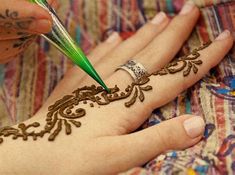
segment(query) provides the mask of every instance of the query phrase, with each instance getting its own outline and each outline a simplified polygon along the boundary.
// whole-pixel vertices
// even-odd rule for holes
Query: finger
[[[213,67],[219,63],[226,54],[231,48],[233,44],[233,39],[229,31],[225,31],[210,45],[202,50],[195,52],[187,57],[180,59],[172,64],[167,65],[164,69],[156,72],[156,74],[149,77],[150,81],[142,84],[140,87],[151,86],[152,90],[148,92],[144,92],[145,96],[145,100],[141,103],[137,100],[135,105],[131,106],[131,110],[136,111],[141,115],[132,116],[131,118],[128,118],[129,124],[127,128],[138,127],[149,115],[143,115],[143,113],[147,114],[151,113],[152,110],[165,104],[172,100],[179,94],[186,89],[191,86],[199,80]],[[106,82],[110,83],[110,87],[112,87],[119,82],[119,88],[122,89],[126,88],[128,84],[131,84],[132,80],[127,72],[121,71],[117,71],[113,76],[109,78]],[[136,89],[140,86],[136,85]]]
[[[107,160],[113,160],[111,161],[105,162],[105,166],[109,166],[112,172],[107,173],[114,173],[127,170],[128,169],[135,166],[140,166],[152,159],[158,155],[168,150],[179,150],[187,148],[199,142],[202,137],[204,132],[205,124],[202,118],[198,116],[185,115],[183,116],[177,117],[163,122],[159,124],[143,130],[127,135],[118,136],[110,137],[103,137],[96,139],[92,145],[96,145],[96,150],[88,156],[96,157],[95,166],[101,166],[104,162],[100,161],[98,155],[105,155]],[[90,150],[89,146],[87,149]]]
[[[153,83],[161,83],[165,82],[164,87],[164,91],[162,86],[156,87],[159,95],[159,98],[162,98],[161,102],[159,103],[164,104],[173,99],[180,93],[194,84],[202,78],[205,74],[209,72],[209,70],[217,65],[224,58],[227,53],[231,48],[233,44],[233,39],[229,31],[224,31],[224,32],[220,34],[216,40],[210,45],[206,48],[200,51],[199,52],[200,56],[194,61],[201,60],[202,64],[198,65],[194,64],[188,75],[184,76],[184,72],[185,70],[186,72],[191,61],[187,62],[187,65],[181,72],[173,74],[169,74],[164,76],[157,76],[154,79]],[[163,93],[161,96],[160,94],[164,92],[162,91],[169,93],[164,93],[165,97],[163,99]],[[194,65],[196,69],[194,71]],[[171,90],[174,89],[173,91]]]
[[[2,64],[8,62],[11,58],[12,57],[19,54],[25,50],[34,40],[37,37],[33,36],[25,36],[25,37],[13,40],[0,41],[0,54],[1,52],[0,64]]]
[[[158,69],[162,67],[171,60],[182,46],[182,45],[188,37],[192,31],[199,16],[199,10],[191,1],[185,5],[181,11],[180,14],[175,17],[169,24],[170,25],[165,26],[165,29],[148,42],[149,44],[135,52],[137,54],[131,56],[127,54],[125,59],[118,59],[121,60],[118,64],[113,63],[111,64],[107,62],[103,64],[98,65],[96,68],[103,78],[106,78],[103,72],[107,72],[111,73],[120,65],[124,63],[132,57],[137,60],[145,66],[149,73],[150,73],[154,70]],[[104,65],[109,67],[109,69],[103,69]],[[132,41],[132,43],[140,44],[139,42]],[[83,84],[83,85],[87,84],[88,80]],[[117,53],[114,54],[117,55]]]
[[[54,3],[56,0],[47,0],[48,4],[50,4],[50,5]]]
[[[115,50],[113,49],[119,46],[122,41],[122,40],[118,33],[117,32],[113,32],[107,39],[106,41],[101,43],[93,50],[92,51],[88,56],[90,61],[91,61],[94,66],[98,61],[99,63],[100,59],[101,58],[108,54],[112,51]]]
[[[156,15],[153,19],[136,32],[137,33],[119,45],[114,51],[107,55],[95,65],[95,68],[100,75],[103,79],[106,78],[113,73],[116,68],[128,60],[145,47],[148,43],[152,41],[152,39],[164,30],[164,29],[167,25],[169,21],[169,20],[165,14],[165,13],[161,12],[160,13]],[[83,82],[83,84],[87,84],[90,80],[87,75],[87,79]]]
[[[84,76],[86,75],[85,72],[76,66],[75,66],[67,72],[66,73],[64,77],[59,83],[54,90],[51,95],[46,102],[46,104],[50,104],[51,103],[57,99],[63,96],[68,92],[70,92],[77,88],[77,87]],[[93,65],[99,61],[101,59],[107,54],[117,47],[121,42],[122,40],[118,33],[116,32],[114,32],[106,41],[98,45],[88,56],[89,59],[92,64]]]
[[[59,0],[48,0],[47,2],[49,3],[52,8],[57,9],[59,8],[60,4],[58,1]]]
[[[141,51],[135,56],[138,60],[138,62],[143,63],[141,64],[146,65],[146,68],[149,72],[150,73],[157,70],[161,68],[171,60],[176,54],[182,46],[185,41],[187,40],[193,29],[198,19],[199,15],[199,11],[192,1],[188,1],[184,6],[181,11],[170,23],[165,30],[154,39],[146,48]]]
[[[7,39],[21,38],[22,37],[22,33],[34,34],[39,33],[46,33],[50,31],[51,27],[51,17],[49,13],[44,9],[36,4],[25,1],[11,0],[7,0],[9,1],[2,1],[2,3],[0,7],[0,40]]]

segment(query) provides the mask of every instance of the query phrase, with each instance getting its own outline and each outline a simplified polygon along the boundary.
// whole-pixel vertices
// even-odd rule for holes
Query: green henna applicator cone
[[[77,65],[82,69],[96,81],[108,92],[110,92],[109,88],[107,88],[107,87],[89,61],[83,52],[78,46],[73,39],[72,39],[60,20],[56,14],[53,8],[48,4],[46,0],[30,0],[28,1],[33,2],[39,5],[48,11],[52,17],[53,21],[52,31],[49,33],[41,35],[45,38],[56,47],[69,58]]]

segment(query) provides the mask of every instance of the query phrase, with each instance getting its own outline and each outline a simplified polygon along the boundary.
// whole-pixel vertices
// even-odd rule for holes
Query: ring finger
[[[199,11],[197,7],[191,2],[186,3],[179,14],[174,18],[172,20],[163,31],[151,39],[151,42],[148,42],[148,44],[140,49],[136,49],[128,48],[134,50],[136,54],[126,54],[120,57],[116,57],[122,52],[129,52],[126,45],[122,46],[125,50],[118,48],[111,54],[106,57],[113,57],[116,59],[102,59],[99,63],[95,68],[100,74],[102,78],[106,78],[111,75],[116,68],[120,65],[124,63],[133,56],[134,59],[139,58],[143,58],[139,62],[146,66],[147,70],[150,72],[154,70],[159,69],[171,60],[182,46],[185,41],[191,33],[196,23],[199,16]],[[128,45],[133,45],[137,48],[139,48],[134,45],[142,45],[139,43],[143,41],[141,35],[137,35],[140,38],[134,39],[130,39],[130,43]],[[86,84],[91,80],[88,78],[81,84],[84,85]],[[141,33],[146,33],[149,31],[147,30]],[[108,69],[104,69],[104,67],[108,67]],[[136,42],[137,39],[139,40],[139,42]],[[148,63],[151,62],[151,64]]]
[[[128,124],[132,129],[136,129],[148,116],[152,111],[152,110],[161,106],[167,103],[173,99],[179,94],[186,89],[191,86],[199,80],[213,67],[217,65],[230,49],[233,43],[233,39],[229,31],[225,31],[217,37],[215,41],[211,45],[202,47],[193,51],[190,55],[180,58],[169,64],[160,70],[155,72],[149,77],[150,81],[143,84],[139,86],[139,84],[133,85],[131,96],[137,104],[133,106],[129,109],[123,109],[123,111],[132,109],[127,113],[132,113],[137,114],[123,121],[129,121]],[[110,77],[107,81],[112,88],[118,81],[119,88],[122,89],[130,85],[133,81],[128,74],[124,71],[118,71]],[[152,92],[147,94],[143,89],[142,93],[146,93],[146,100],[142,101],[144,103],[139,103],[137,96],[140,100],[141,93],[140,89],[145,86],[152,87],[152,91],[149,87],[148,89]]]
[[[146,24],[140,29],[139,29],[135,35],[124,41],[117,46],[108,53],[102,54],[105,50],[114,44],[108,43],[109,46],[105,45],[106,49],[103,47],[96,48],[94,52],[90,55],[91,61],[95,66],[95,68],[102,78],[109,76],[113,72],[114,68],[108,67],[108,70],[103,68],[108,66],[105,65],[118,65],[122,63],[130,57],[136,54],[138,50],[142,49],[157,35],[166,27],[168,23],[168,19],[163,12],[156,15],[151,21]],[[61,82],[56,88],[53,93],[48,100],[47,104],[61,96],[62,96],[67,92],[76,89],[78,85],[81,86],[86,83],[89,83],[93,80],[87,76],[83,76],[80,69],[74,68],[67,72],[64,78]],[[70,86],[68,86],[66,82],[69,82]],[[98,66],[103,65],[102,69]],[[60,90],[63,89],[63,91]]]
[[[129,58],[134,56],[138,52],[144,48],[158,35],[165,29],[169,22],[169,20],[164,12],[160,12],[149,22],[147,23],[142,27],[131,37],[124,41],[116,48],[111,53],[107,54],[104,58],[95,64],[95,68],[101,77],[104,79],[111,75],[118,65],[122,64],[128,60]],[[83,85],[91,82],[91,78],[87,76],[83,78],[83,81],[81,85]],[[105,66],[108,69],[104,69]]]

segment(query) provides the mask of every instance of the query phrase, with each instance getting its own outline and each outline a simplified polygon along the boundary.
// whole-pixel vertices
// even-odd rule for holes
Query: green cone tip
[[[61,51],[77,65],[81,68],[88,74],[96,81],[109,93],[110,93],[110,89],[108,88],[107,87],[93,67],[85,55],[82,50],[72,38],[64,27],[60,20],[53,9],[49,5],[46,0],[28,0],[35,3],[36,3],[44,8],[48,11],[49,11],[52,17],[53,22],[52,31],[48,33],[43,35],[46,39]]]
[[[79,49],[79,58],[77,54],[76,53],[76,57],[74,56],[71,58],[75,64],[76,64],[82,69],[89,75],[97,82],[109,93],[110,93],[110,89],[108,88],[100,77],[99,75],[93,67],[83,52]]]

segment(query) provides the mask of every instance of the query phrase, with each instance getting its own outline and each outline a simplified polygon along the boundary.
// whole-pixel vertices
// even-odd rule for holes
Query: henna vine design
[[[10,35],[12,31],[17,31],[28,30],[30,26],[34,19],[33,17],[19,17],[19,15],[17,11],[12,11],[12,12],[8,9],[6,9],[4,14],[1,14],[0,12],[0,29],[3,31],[0,34],[5,36]],[[20,50],[22,50],[26,48],[33,40],[36,37],[28,34],[29,33],[23,32],[18,32],[15,34],[19,36],[19,37],[13,45],[12,48],[16,48]],[[8,48],[7,48],[6,51],[10,49]]]
[[[184,56],[170,63],[162,69],[158,71],[153,73],[153,75],[159,75],[161,76],[169,74],[174,74],[178,72],[183,71],[183,76],[185,77],[189,75],[192,69],[195,75],[198,71],[198,70],[197,66],[201,65],[203,63],[202,61],[197,59],[200,55],[198,52],[198,51],[202,50],[207,47],[211,44],[211,41],[210,41],[204,44],[200,47],[196,49],[194,49],[191,53]]]
[[[10,30],[8,29],[25,30],[29,29],[30,24],[33,22],[34,18],[32,17],[30,17],[20,18],[18,12],[16,11],[10,12],[10,10],[8,9],[6,9],[4,14],[1,14],[0,12],[0,28],[4,29],[8,31]]]
[[[152,90],[152,86],[146,84],[150,81],[150,76],[161,76],[170,74],[174,74],[178,72],[183,71],[183,76],[188,76],[192,70],[196,74],[198,71],[198,66],[202,64],[202,60],[196,59],[201,55],[197,52],[207,47],[211,43],[209,42],[202,46],[197,49],[193,50],[192,53],[180,58],[177,60],[172,62],[160,70],[156,72],[151,75],[146,76],[134,82],[126,87],[125,91],[121,92],[117,85],[113,88],[110,88],[111,92],[107,93],[101,86],[85,86],[74,91],[72,95],[66,95],[61,99],[57,101],[52,105],[48,108],[48,112],[46,118],[46,123],[44,127],[41,131],[37,132],[32,129],[40,127],[40,123],[36,122],[28,125],[22,123],[18,125],[18,128],[10,127],[5,127],[0,130],[0,143],[2,143],[4,137],[12,136],[13,139],[21,138],[26,141],[30,136],[36,141],[38,137],[42,137],[46,134],[49,134],[48,140],[51,141],[55,140],[55,139],[64,127],[66,135],[72,134],[72,126],[79,127],[81,126],[80,118],[86,115],[85,109],[78,107],[80,103],[86,104],[90,103],[90,107],[94,107],[94,105],[107,105],[115,101],[125,99],[130,99],[123,104],[127,107],[131,107],[139,98],[139,101],[143,102],[145,98],[144,92]]]
[[[26,34],[22,33],[24,34],[21,34],[21,37],[14,43],[12,47],[18,49],[18,50],[22,50],[28,47],[33,41],[36,37],[37,36],[34,36]]]

